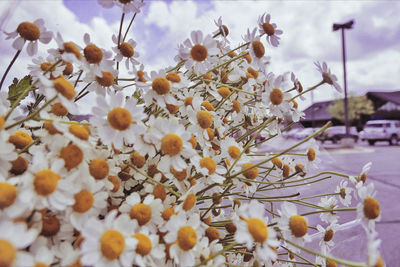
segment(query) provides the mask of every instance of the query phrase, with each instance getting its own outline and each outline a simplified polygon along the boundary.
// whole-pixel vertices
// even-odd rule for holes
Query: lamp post
[[[343,63],[344,83],[344,90],[345,96],[344,100],[345,116],[346,136],[347,138],[349,135],[349,130],[348,109],[348,105],[347,90],[346,69],[346,62],[345,41],[345,35],[344,33],[345,29],[352,29],[355,20],[351,20],[347,22],[342,24],[336,24],[338,23],[333,24],[333,31],[337,31],[337,30],[341,29],[342,37],[342,57]]]

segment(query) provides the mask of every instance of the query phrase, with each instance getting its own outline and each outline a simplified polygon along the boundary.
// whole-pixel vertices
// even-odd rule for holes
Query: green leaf
[[[27,88],[31,86],[32,80],[31,76],[29,75],[28,75],[23,78],[24,79],[19,80],[16,78],[13,79],[13,84],[9,85],[8,99],[10,102],[11,106],[13,106],[18,99],[18,98]],[[25,98],[27,94],[21,99],[21,100]],[[17,105],[20,103],[16,103]]]

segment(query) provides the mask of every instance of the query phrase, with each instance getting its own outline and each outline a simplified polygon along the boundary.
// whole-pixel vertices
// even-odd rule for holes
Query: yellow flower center
[[[298,238],[303,237],[308,231],[308,226],[307,222],[304,217],[299,215],[295,215],[290,218],[289,223],[290,228],[293,235]]]
[[[83,160],[83,153],[82,151],[77,145],[73,144],[69,144],[61,149],[60,154],[60,158],[64,159],[65,165],[66,170],[70,170],[78,166]]]
[[[132,116],[128,110],[124,108],[118,107],[111,109],[108,114],[107,119],[110,125],[115,129],[121,131],[127,130],[130,126],[132,122]]]
[[[205,168],[209,170],[208,171],[210,175],[214,173],[215,173],[216,169],[216,164],[214,160],[210,157],[205,157],[200,160],[200,164],[201,168]]]
[[[194,206],[196,202],[197,199],[196,198],[195,194],[191,193],[189,194],[188,194],[183,203],[183,204],[182,208],[186,211],[187,211],[191,210]]]
[[[120,44],[120,48],[119,48],[121,53],[124,57],[131,58],[134,54],[134,49],[131,44],[127,43],[128,42],[124,42]]]
[[[84,189],[85,190],[82,190],[78,193],[74,195],[75,203],[72,208],[73,208],[73,210],[79,213],[83,213],[89,210],[92,206],[94,202],[94,198],[93,194],[89,191]]]
[[[182,151],[183,146],[183,142],[181,138],[178,135],[174,134],[168,134],[164,136],[161,141],[161,149],[163,153],[170,156],[174,156],[178,154]]]
[[[118,259],[121,254],[123,253],[125,246],[125,240],[123,236],[119,231],[111,229],[104,232],[101,238],[100,243],[101,251],[103,256],[110,261]]]
[[[288,178],[290,173],[290,166],[288,164],[284,164],[283,167],[283,173],[282,175],[284,178]]]
[[[34,41],[39,39],[40,37],[40,31],[38,27],[34,24],[29,22],[21,22],[17,28],[17,31],[22,38],[29,41]]]
[[[203,75],[203,78],[206,80],[212,80],[212,77],[210,73],[207,73]],[[207,84],[208,84],[211,82],[209,81],[203,81]]]
[[[220,94],[223,98],[227,98],[231,93],[231,91],[226,87],[220,87],[218,90],[219,96]]]
[[[50,266],[42,262],[35,262],[35,263],[33,267],[48,267]]]
[[[33,184],[35,189],[36,193],[43,196],[47,196],[51,194],[56,190],[58,183],[58,182],[61,178],[60,176],[49,169],[43,169],[45,170],[38,171],[34,176]]]
[[[115,187],[110,191],[114,193],[118,191],[120,187],[120,179],[119,181],[118,177],[114,176],[109,176],[108,179],[113,185]]]
[[[263,221],[261,219],[257,218],[251,218],[247,220],[248,231],[256,242],[263,243],[267,240],[268,235],[268,231],[267,227]]]
[[[178,112],[179,108],[179,106],[171,104],[166,104],[166,107],[170,114],[174,114]]]
[[[248,170],[243,173],[243,174],[247,179],[254,180],[258,175],[258,168],[256,167],[253,168]],[[252,163],[246,163],[242,165],[242,170],[244,170],[253,166],[255,165]]]
[[[44,62],[40,64],[40,69],[43,71],[55,71],[56,68],[54,67],[53,66],[50,70],[50,68],[53,64],[50,62]]]
[[[17,251],[11,243],[6,240],[2,239],[0,239],[0,266],[3,267],[13,266],[13,263],[16,257],[16,255]]]
[[[283,94],[281,90],[277,88],[274,88],[270,93],[270,100],[273,105],[280,105],[282,103],[284,95]]]
[[[14,135],[10,136],[8,141],[13,144],[16,148],[21,149],[31,144],[33,141],[32,137],[27,133],[23,131],[19,130],[17,131],[16,131]]]
[[[66,116],[68,113],[67,107],[66,109],[65,106],[64,106],[59,102],[57,102],[51,106],[51,110],[54,115],[59,116]]]
[[[327,72],[324,72],[322,73],[323,81],[331,85],[333,85],[333,81],[330,76]]]
[[[337,265],[335,261],[328,259],[326,259],[326,267],[337,267]]]
[[[380,257],[379,257],[376,264],[375,263],[374,267],[383,267],[384,266],[384,262],[382,258]]]
[[[258,78],[259,72],[256,70],[250,67],[249,66],[247,70],[254,78]]]
[[[206,131],[207,131],[208,139],[208,140],[212,140],[213,139],[215,135],[212,129],[211,128],[207,128]]]
[[[334,233],[332,229],[329,229],[325,231],[324,238],[323,238],[325,242],[330,242],[328,241],[332,240]]]
[[[172,215],[176,214],[175,210],[172,208],[166,208],[162,213],[161,215],[162,217],[165,221],[169,221],[169,220]]]
[[[100,180],[103,179],[108,175],[109,171],[109,167],[108,162],[104,159],[95,159],[91,161],[89,165],[89,171],[92,176],[96,179]]]
[[[141,233],[138,233],[134,234],[134,239],[135,237],[138,241],[136,248],[136,253],[140,254],[141,256],[145,256],[149,254],[152,248],[152,243],[150,239],[147,235]]]
[[[249,65],[252,61],[252,56],[251,58],[250,54],[245,55],[244,57],[246,60]]]
[[[47,130],[50,135],[59,134],[64,134],[56,129],[51,121],[46,121],[45,123],[44,121],[43,127]]]
[[[155,187],[154,185],[153,194],[155,199],[159,198],[162,202],[163,201],[166,199],[166,191],[164,187],[162,185],[158,184]]]
[[[213,122],[213,118],[211,114],[207,111],[203,110],[199,111],[198,111],[196,115],[197,120],[201,128],[205,129],[209,128],[212,124]]]
[[[302,164],[296,164],[295,166],[295,170],[297,174],[298,172],[300,176],[305,176],[306,173],[305,172],[304,165]]]
[[[233,108],[233,110],[237,113],[239,113],[241,110],[241,104],[236,100],[232,100]]]
[[[192,148],[195,149],[197,145],[197,141],[195,137],[193,136],[192,136],[189,141],[192,145]]]
[[[281,169],[282,167],[282,162],[279,158],[275,158],[270,161],[277,167]]]
[[[76,137],[82,140],[88,140],[89,138],[89,134],[86,128],[80,125],[76,124],[71,124],[69,127],[69,132],[73,134]]]
[[[103,72],[102,70],[102,77],[96,76],[96,80],[101,86],[105,87],[109,87],[113,85],[114,83],[114,75],[110,72]]]
[[[76,93],[74,89],[74,86],[62,76],[61,76],[53,81],[53,86],[57,92],[58,92],[63,96],[69,100],[71,100],[75,97]]]
[[[42,220],[42,228],[41,235],[48,237],[54,236],[55,235],[59,232],[60,228],[60,223],[59,219],[55,216],[51,215],[43,215]]]
[[[167,79],[162,77],[157,77],[159,78],[155,78],[152,83],[152,88],[156,93],[160,95],[164,95],[168,93],[170,90],[170,83]]]
[[[206,229],[205,233],[206,235],[209,240],[209,242],[211,242],[220,238],[220,234],[218,229],[214,227],[210,227]]]
[[[178,231],[177,242],[178,240],[178,245],[182,250],[187,251],[191,249],[196,245],[197,241],[197,234],[193,227],[189,226],[182,226]]]
[[[373,220],[377,218],[380,214],[380,206],[377,200],[373,198],[369,197],[367,197],[364,201],[364,207],[363,209],[365,217],[371,220]]]
[[[25,172],[28,166],[28,161],[24,158],[21,156],[17,156],[19,157],[15,160],[11,162],[12,166],[10,170],[10,172],[14,174],[19,175]]]
[[[192,59],[196,61],[201,62],[205,60],[207,58],[208,52],[206,47],[200,44],[197,44],[192,47],[190,52],[191,56]]]
[[[207,110],[209,111],[213,111],[215,110],[212,104],[208,101],[203,101],[201,105],[202,106]]]
[[[182,181],[186,178],[187,174],[186,168],[181,171],[176,171],[171,165],[170,170],[170,171],[178,181]]]
[[[87,61],[92,64],[96,64],[100,63],[103,57],[103,53],[102,50],[95,45],[91,44],[88,44],[84,49],[84,55]]]
[[[64,50],[65,52],[74,54],[77,58],[77,59],[81,59],[82,57],[82,56],[79,50],[75,44],[71,42],[66,42],[62,45],[64,46]]]
[[[184,105],[186,106],[190,106],[189,105],[193,107],[192,103],[193,99],[193,97],[187,97],[184,101]]]
[[[226,229],[228,233],[233,234],[237,231],[237,226],[236,228],[235,224],[231,223],[229,223],[225,225],[225,229]]]
[[[316,156],[316,153],[314,149],[313,148],[309,148],[307,152],[307,156],[309,161],[314,161]]]
[[[275,31],[274,27],[270,24],[270,23],[266,22],[262,24],[262,27],[265,33],[269,36],[270,36],[274,35]]]
[[[254,55],[258,58],[259,58],[263,57],[265,53],[265,49],[263,45],[260,41],[256,40],[257,41],[253,41],[252,43]]]
[[[179,77],[178,73],[167,73],[166,75],[166,79],[170,81],[170,82],[179,83],[181,80],[180,75]]]
[[[131,219],[135,219],[137,220],[139,225],[141,226],[147,223],[151,220],[152,215],[152,211],[150,207],[148,205],[140,203],[138,203],[131,208],[130,215]]]
[[[232,146],[234,145],[230,146],[229,145],[228,151],[229,155],[234,159],[237,159],[240,155],[241,151],[240,150],[237,146]]]
[[[63,71],[63,75],[67,76],[72,74],[73,72],[73,65],[69,62],[63,61],[62,66],[66,66],[65,67]]]
[[[6,182],[0,182],[0,209],[2,209],[6,208],[10,206],[15,202],[17,195],[17,188],[13,185],[10,184]]]
[[[138,79],[140,82],[144,82],[148,81],[144,78],[145,73],[143,71],[139,70],[138,69],[137,74]]]
[[[4,116],[0,116],[0,129],[1,131],[4,127],[4,124],[5,120]]]
[[[130,159],[133,165],[137,167],[137,168],[141,168],[145,165],[146,159],[144,156],[140,155],[140,153],[139,152],[135,152],[130,155]]]

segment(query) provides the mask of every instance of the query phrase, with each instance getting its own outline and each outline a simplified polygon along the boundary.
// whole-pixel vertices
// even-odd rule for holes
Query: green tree
[[[348,114],[349,122],[359,119],[362,114],[366,115],[370,115],[374,113],[374,109],[373,102],[365,96],[357,96],[353,97],[348,97]],[[345,116],[344,101],[343,99],[339,99],[334,101],[330,104],[328,108],[328,112],[335,118],[343,122],[345,121]]]

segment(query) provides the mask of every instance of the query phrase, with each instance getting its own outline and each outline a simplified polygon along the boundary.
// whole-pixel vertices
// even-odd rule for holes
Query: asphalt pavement
[[[377,193],[376,197],[380,204],[381,210],[381,221],[377,223],[376,228],[382,241],[380,252],[388,267],[400,267],[400,255],[398,251],[400,244],[400,164],[400,145],[393,146],[389,146],[387,142],[378,142],[374,146],[370,146],[365,142],[357,142],[353,148],[344,148],[339,144],[332,144],[329,142],[324,144],[318,143],[320,151],[322,162],[320,166],[320,171],[324,170],[335,171],[352,175],[358,175],[366,163],[372,162],[372,166],[367,176],[367,181],[374,183]],[[332,255],[351,260],[360,261],[365,260],[367,251],[365,235],[361,226],[355,226],[356,224],[350,222],[356,219],[357,213],[353,212],[341,212],[339,223],[343,225],[342,229],[335,234],[334,240],[336,244],[335,249],[332,250]],[[327,193],[333,191],[339,183],[342,178],[336,176],[319,183],[308,186],[300,192],[302,196],[309,196]],[[287,148],[298,142],[297,140],[285,139],[281,138],[272,144],[264,144],[259,148],[260,152],[267,152],[282,151],[282,149]],[[308,148],[309,144],[304,144],[295,150],[299,152],[304,151]],[[319,220],[317,216],[308,218],[312,221]],[[314,242],[313,246],[318,246],[318,242]],[[295,193],[296,189],[291,190]]]

